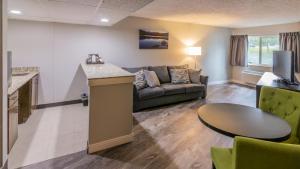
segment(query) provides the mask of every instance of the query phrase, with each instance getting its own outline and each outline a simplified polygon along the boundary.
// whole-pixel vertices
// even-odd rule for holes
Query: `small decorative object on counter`
[[[88,106],[88,97],[86,93],[82,93],[84,94],[81,94],[81,101],[82,99],[83,106]]]
[[[104,63],[103,59],[98,55],[100,54],[88,54],[88,58],[86,60],[86,64],[104,64]]]

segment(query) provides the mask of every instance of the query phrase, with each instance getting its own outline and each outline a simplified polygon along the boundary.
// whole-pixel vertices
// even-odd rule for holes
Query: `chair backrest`
[[[262,111],[271,113],[276,115],[286,120],[290,125],[292,129],[291,137],[292,136],[296,136],[299,140],[300,136],[300,124],[299,126],[300,120],[300,93],[298,92],[287,90],[276,88],[269,87],[263,86],[265,87],[262,87],[260,96],[259,107]]]
[[[277,143],[248,138],[239,137],[235,137],[234,145],[233,150],[233,169],[300,169],[300,145]]]

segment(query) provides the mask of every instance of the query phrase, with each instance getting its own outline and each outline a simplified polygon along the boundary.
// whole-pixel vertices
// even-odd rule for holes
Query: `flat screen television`
[[[294,59],[293,52],[289,51],[274,51],[273,54],[273,73],[284,81],[288,83],[295,83],[295,76]]]

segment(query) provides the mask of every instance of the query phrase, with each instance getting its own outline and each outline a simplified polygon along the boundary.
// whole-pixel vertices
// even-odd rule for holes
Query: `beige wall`
[[[234,29],[232,31],[233,36],[234,35],[277,35],[282,32],[293,32],[300,31],[300,22],[296,23],[286,24],[267,26],[257,27],[246,28]],[[234,66],[232,69],[232,80],[241,83],[245,83],[245,82],[242,71],[243,72],[245,70],[251,70],[263,72],[269,71],[273,71],[271,67],[262,67],[258,66],[248,67],[242,67]],[[257,82],[253,79],[252,82],[255,83]]]
[[[2,97],[0,105],[1,109],[1,130],[1,149],[0,147],[1,153],[1,164],[0,166],[4,165],[7,159],[7,56],[6,58],[7,52],[6,48],[7,32],[6,34],[7,28],[7,18],[6,14],[7,10],[7,0],[1,0],[0,3],[1,12],[0,14],[1,20],[0,37],[1,41],[0,45],[1,45],[0,49],[1,55],[1,62],[0,66],[1,78],[1,86],[0,84],[1,91],[0,93]]]
[[[130,17],[122,21],[112,27],[102,27],[54,23],[10,20],[9,22],[8,43],[9,49],[13,51],[13,66],[39,66],[41,69],[41,77],[39,89],[39,103],[47,103],[78,99],[81,93],[86,91],[85,77],[82,71],[79,67],[79,63],[84,61],[88,53],[98,52],[106,61],[120,66],[131,67],[149,65],[176,65],[188,63],[193,67],[193,59],[184,54],[185,42],[190,41],[195,43],[194,45],[202,47],[203,54],[198,59],[199,64],[202,69],[204,74],[209,75],[210,82],[227,81],[230,77],[230,68],[228,62],[229,39],[231,34],[231,29],[191,24],[187,24],[146,19],[133,17]],[[161,49],[157,50],[142,50],[138,49],[138,29],[147,29],[169,31],[169,49],[165,50]]]

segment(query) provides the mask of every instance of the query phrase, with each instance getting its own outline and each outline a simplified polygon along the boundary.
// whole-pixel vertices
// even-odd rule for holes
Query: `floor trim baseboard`
[[[132,142],[134,138],[134,134],[133,133],[129,133],[131,134],[126,135],[111,139],[96,143],[90,144],[88,146],[88,153],[92,153],[96,152],[113,147],[119,145],[127,143]]]
[[[255,84],[249,84],[239,80],[235,80],[233,79],[229,82],[235,84],[239,84],[239,85],[248,87],[253,88],[255,88]]]
[[[50,103],[44,104],[40,104],[36,106],[36,109],[40,109],[52,107],[61,106],[73,104],[83,103],[82,102],[79,98],[78,100],[73,100],[60,102]]]
[[[230,80],[224,80],[220,81],[216,81],[208,82],[208,85],[212,85],[225,84],[230,82]]]

